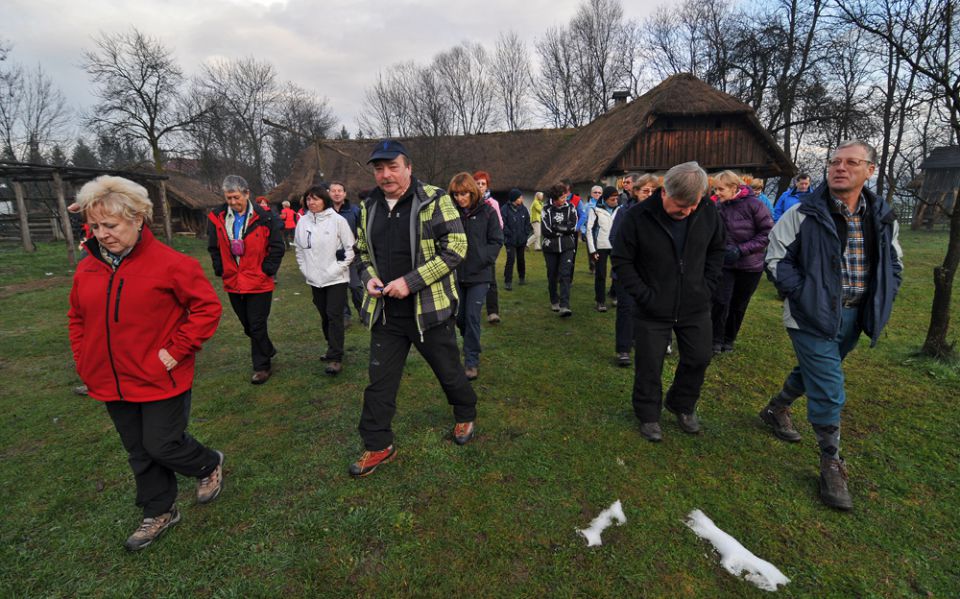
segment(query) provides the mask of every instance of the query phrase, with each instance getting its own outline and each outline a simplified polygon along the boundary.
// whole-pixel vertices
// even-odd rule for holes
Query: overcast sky
[[[40,64],[66,95],[73,109],[84,109],[94,102],[86,74],[78,67],[82,50],[93,47],[92,37],[101,31],[116,32],[134,27],[159,38],[172,50],[187,75],[194,75],[204,61],[218,57],[231,58],[251,55],[274,64],[282,80],[289,80],[328,99],[338,119],[353,135],[364,89],[372,83],[378,70],[405,59],[426,63],[433,55],[466,39],[483,42],[490,50],[499,32],[512,28],[530,43],[549,26],[567,24],[577,8],[578,0],[395,0],[388,1],[310,0],[269,1],[263,0],[60,0],[0,0],[0,39],[13,45],[10,59],[28,68]],[[675,1],[642,2],[624,1],[625,14],[629,19],[650,14],[656,5]]]

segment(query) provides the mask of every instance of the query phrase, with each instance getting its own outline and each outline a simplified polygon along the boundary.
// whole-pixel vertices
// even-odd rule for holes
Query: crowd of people
[[[897,224],[891,209],[864,186],[874,172],[875,149],[860,141],[843,142],[829,156],[826,181],[814,190],[803,173],[773,207],[762,193],[763,183],[726,170],[709,177],[695,161],[676,165],[662,176],[627,172],[618,187],[596,185],[584,201],[563,180],[536,194],[528,211],[521,190],[511,188],[502,206],[490,193],[491,175],[482,171],[458,173],[442,188],[417,179],[407,149],[397,140],[382,140],[369,154],[376,185],[352,205],[342,182],[314,186],[304,192],[299,213],[286,202],[278,213],[251,198],[248,184],[232,174],[221,184],[225,202],[209,214],[208,247],[212,266],[249,341],[253,384],[267,383],[277,351],[267,331],[276,274],[290,245],[322,321],[325,373],[335,377],[344,367],[344,328],[351,314],[350,301],[371,335],[367,383],[358,428],[365,450],[347,469],[352,476],[365,477],[397,456],[392,425],[406,359],[412,344],[430,365],[453,411],[452,441],[463,446],[476,435],[477,396],[471,382],[480,375],[483,306],[490,324],[500,323],[496,262],[501,249],[507,251],[502,290],[527,283],[525,251],[539,249],[545,262],[550,310],[566,320],[573,316],[571,290],[578,251],[583,245],[593,279],[595,311],[606,313],[608,300],[615,306],[614,364],[634,367],[632,402],[642,439],[662,442],[661,410],[672,412],[681,431],[697,435],[704,429],[696,411],[706,371],[715,354],[733,351],[747,308],[764,271],[784,298],[784,320],[798,363],[759,416],[779,440],[800,441],[789,412],[793,401],[806,394],[809,418],[821,452],[820,494],[827,506],[851,509],[845,462],[840,456],[840,416],[845,400],[842,362],[864,331],[875,343],[890,314],[903,271]],[[205,447],[187,433],[196,351],[216,332],[221,305],[197,261],[168,248],[149,233],[152,206],[144,188],[124,179],[104,176],[83,186],[75,204],[91,231],[70,295],[70,338],[77,369],[92,398],[105,402],[134,472],[143,521],[125,543],[128,550],[142,549],[179,521],[176,473],[197,478],[197,502],[208,503],[222,490],[224,453]],[[662,393],[662,369],[675,337],[678,360],[670,388]]]

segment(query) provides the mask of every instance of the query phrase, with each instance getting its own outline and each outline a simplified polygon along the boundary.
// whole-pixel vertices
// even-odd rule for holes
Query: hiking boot
[[[639,431],[643,438],[651,442],[658,442],[662,441],[662,431],[658,422],[648,422],[646,423],[641,423]]]
[[[713,355],[717,355],[722,353],[723,349],[722,348],[722,344],[718,343],[713,343],[712,347],[712,351]]]
[[[475,366],[470,366],[465,368],[465,374],[467,379],[471,381],[475,380],[478,376],[478,368]]]
[[[495,324],[501,322],[501,320],[500,316],[496,313],[493,313],[488,315],[487,322],[493,324]]]
[[[611,301],[611,305],[614,307],[617,307],[618,305],[618,301],[616,297],[613,297]]]
[[[518,284],[522,286],[526,284],[526,280],[524,278],[520,278],[518,281]]]
[[[209,475],[198,480],[197,491],[197,504],[203,504],[210,503],[218,497],[223,487],[223,472],[224,454],[216,449],[215,451],[219,457],[219,463]]]
[[[342,363],[338,361],[331,361],[326,367],[324,371],[327,375],[335,376],[339,374],[342,370]]]
[[[181,518],[180,512],[173,505],[169,512],[160,515],[155,517],[145,517],[137,528],[127,539],[124,544],[125,548],[129,551],[137,551],[146,547],[162,535],[167,530],[179,522]]]
[[[608,309],[604,303],[601,302],[596,304],[596,311],[599,312],[607,312]]]
[[[457,445],[464,445],[470,441],[474,435],[475,429],[474,421],[472,422],[456,423],[453,432],[453,439]]]
[[[730,343],[723,343],[721,346],[721,351],[724,353],[730,353],[734,351],[734,346],[732,342]]]
[[[350,466],[348,470],[351,475],[355,477],[364,477],[374,472],[379,465],[392,461],[395,457],[396,451],[393,444],[384,449],[377,451],[364,451],[360,458]]]
[[[841,510],[847,511],[852,509],[852,501],[847,484],[848,477],[843,458],[837,459],[821,456],[819,487],[821,500],[828,506]]]
[[[504,285],[504,289],[507,291],[512,291],[513,287],[512,288],[512,283],[508,282],[505,282]]]
[[[251,380],[251,384],[258,385],[265,383],[272,375],[272,369],[267,368],[269,369],[257,371],[252,375]]]
[[[573,313],[571,309],[567,307],[561,307],[559,310],[559,316],[562,318],[571,317]]]
[[[559,304],[554,303],[552,304],[551,305],[551,310],[554,312],[559,312],[560,308]]]
[[[689,434],[699,434],[702,430],[702,428],[698,417],[695,412],[688,414],[681,413],[673,409],[667,404],[665,402],[664,407],[676,416],[679,427],[685,432]]]
[[[629,352],[621,352],[617,354],[617,359],[616,361],[618,366],[623,367],[629,367],[631,364],[631,360]]]
[[[787,406],[777,406],[771,402],[760,411],[759,415],[760,419],[766,424],[771,427],[772,431],[776,437],[782,440],[790,442],[800,442],[801,436],[794,428],[790,414],[790,408]]]

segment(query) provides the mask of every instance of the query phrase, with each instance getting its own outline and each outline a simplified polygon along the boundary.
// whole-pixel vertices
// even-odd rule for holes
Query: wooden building
[[[956,205],[960,184],[960,146],[948,146],[933,149],[919,167],[923,171],[920,189],[920,200],[916,203],[911,227],[916,230],[922,227],[931,228],[936,224],[942,224],[949,220],[949,215]]]
[[[400,138],[412,156],[415,177],[445,187],[455,172],[484,170],[490,173],[493,193],[502,197],[514,186],[527,193],[544,189],[562,179],[569,179],[580,194],[595,184],[612,184],[624,174],[633,171],[662,173],[678,163],[695,160],[710,172],[728,169],[758,177],[792,176],[796,169],[769,133],[765,131],[749,106],[686,73],[670,77],[638,99],[616,106],[583,128],[543,129],[456,136]],[[269,193],[270,202],[296,201],[310,185],[320,181],[342,181],[353,198],[358,190],[374,186],[372,169],[365,164],[374,140],[322,140],[319,155],[315,146],[302,152],[290,176]]]

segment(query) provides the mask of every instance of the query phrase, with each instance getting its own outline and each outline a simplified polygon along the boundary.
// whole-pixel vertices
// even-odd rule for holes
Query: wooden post
[[[29,253],[33,253],[36,249],[32,241],[29,228],[28,216],[24,196],[22,183],[14,181],[13,186],[16,198],[16,202],[19,218],[21,230],[21,237],[24,250]]]
[[[53,178],[57,194],[58,208],[60,215],[67,244],[68,258],[71,266],[75,267],[77,263],[75,244],[66,203],[63,181],[59,171],[53,171]]]
[[[160,179],[159,184],[159,192],[164,228],[164,232],[167,244],[172,244],[172,236],[173,238],[170,208],[167,199],[165,181]]]

